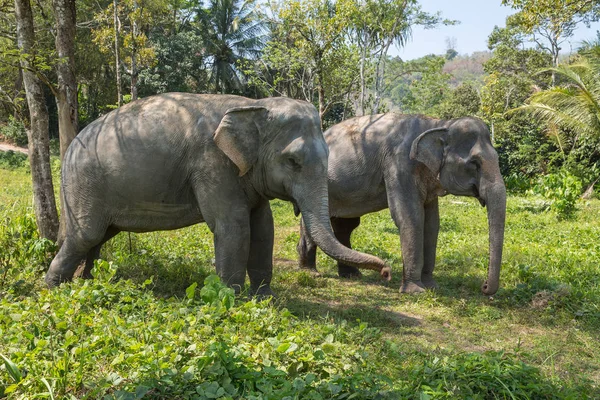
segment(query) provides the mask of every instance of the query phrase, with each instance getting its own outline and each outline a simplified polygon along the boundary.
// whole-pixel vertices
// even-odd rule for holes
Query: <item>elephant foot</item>
[[[56,275],[51,273],[47,273],[45,277],[45,281],[48,288],[52,289],[59,286],[61,283],[69,281],[71,280],[66,279],[62,279],[60,275]]]
[[[319,271],[317,270],[315,266],[311,266],[299,265],[299,269],[302,271],[306,272],[315,277],[321,277],[321,275]]]
[[[338,275],[343,278],[355,279],[358,278],[362,277],[362,273],[359,269],[355,267],[342,264],[338,264]]]
[[[276,298],[276,297],[270,286],[264,285],[262,285],[256,289],[252,288],[251,289],[251,296],[260,301],[264,300],[268,298]]]
[[[425,288],[430,289],[438,289],[439,287],[437,283],[431,274],[425,275],[427,274],[423,274],[421,277],[421,281]]]
[[[410,281],[412,282],[403,282],[401,287],[400,290],[401,293],[406,293],[411,294],[422,293],[426,291],[426,289],[424,285],[420,282],[414,282]]]

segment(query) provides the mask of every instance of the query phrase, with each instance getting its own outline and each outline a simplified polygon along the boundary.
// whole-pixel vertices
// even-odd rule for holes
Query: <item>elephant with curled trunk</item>
[[[336,237],[349,248],[351,232],[359,225],[361,215],[389,208],[393,219],[399,229],[404,267],[401,292],[414,293],[438,286],[433,277],[439,228],[438,197],[450,193],[455,195],[476,197],[487,210],[489,226],[489,264],[488,277],[481,290],[489,296],[498,290],[502,253],[506,207],[506,191],[499,167],[498,156],[492,144],[487,126],[477,118],[465,118],[442,120],[425,117],[389,113],[349,119],[330,128],[323,134],[330,150],[329,163],[329,202],[332,226]],[[316,249],[307,225],[302,224],[298,249],[301,267],[315,269]],[[360,275],[358,269],[338,261],[339,276]]]
[[[80,261],[86,259],[83,276],[89,278],[102,244],[121,231],[141,232],[176,229],[205,221],[214,234],[216,268],[221,280],[240,291],[248,273],[253,293],[271,295],[272,261],[274,231],[269,199],[278,198],[290,201],[302,212],[308,232],[323,251],[346,265],[376,270],[389,279],[389,268],[379,258],[350,250],[336,240],[329,224],[327,183],[328,149],[323,137],[317,110],[309,103],[283,98],[253,100],[236,96],[169,93],[138,100],[111,112],[90,124],[76,137],[66,152],[62,167],[61,194],[62,199],[61,246],[46,275],[46,281],[50,288],[71,279]]]

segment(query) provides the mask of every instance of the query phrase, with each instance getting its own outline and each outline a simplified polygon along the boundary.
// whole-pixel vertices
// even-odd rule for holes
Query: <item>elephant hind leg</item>
[[[48,271],[45,277],[45,281],[49,288],[52,288],[57,286],[64,282],[71,281],[78,267],[88,252],[90,247],[84,247],[79,245],[71,239],[67,238],[63,243],[59,251],[52,261]]]
[[[351,248],[350,238],[353,231],[355,229],[360,225],[360,217],[352,218],[334,218],[336,217],[330,219],[334,233],[337,239],[345,246]],[[348,278],[359,277],[362,275],[359,269],[353,266],[351,266],[338,262],[338,275],[341,277]]]
[[[72,227],[68,227],[67,233],[61,246],[59,251],[52,261],[45,277],[45,281],[50,288],[57,286],[66,281],[71,281],[76,272],[78,267],[84,258],[88,264],[89,255],[97,254],[103,239],[107,233],[105,228],[98,228],[93,231],[88,230],[84,232],[80,229]],[[88,266],[84,267],[84,274]],[[93,259],[90,264],[93,265]],[[89,226],[93,224],[86,224]]]
[[[317,247],[315,243],[308,232],[304,223],[301,218],[300,225],[300,237],[299,241],[297,245],[297,250],[299,257],[299,267],[303,269],[307,269],[312,271],[317,272],[316,265],[316,253]]]

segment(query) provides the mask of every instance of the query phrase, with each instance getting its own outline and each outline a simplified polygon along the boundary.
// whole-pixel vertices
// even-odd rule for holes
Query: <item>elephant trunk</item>
[[[384,261],[377,257],[356,251],[342,245],[336,238],[331,227],[330,221],[328,200],[326,188],[325,195],[302,198],[295,197],[301,212],[303,220],[307,230],[314,241],[326,254],[336,260],[348,265],[363,269],[368,269],[378,271],[383,279],[391,280],[391,268],[386,265]]]
[[[506,189],[498,170],[499,179],[496,179],[489,184],[484,185],[485,190],[483,198],[485,201],[487,208],[489,231],[489,257],[488,278],[483,284],[481,290],[486,295],[492,295],[496,293],[498,289],[502,257],[505,224],[506,210]]]

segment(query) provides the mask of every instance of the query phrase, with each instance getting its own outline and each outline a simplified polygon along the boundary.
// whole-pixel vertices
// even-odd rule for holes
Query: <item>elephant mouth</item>
[[[296,201],[292,201],[294,212],[295,216],[297,217],[299,216],[301,212],[299,207]]]
[[[478,189],[476,185],[473,185],[473,193],[474,197],[478,200],[482,207],[485,207],[486,205],[486,200],[481,197]]]

